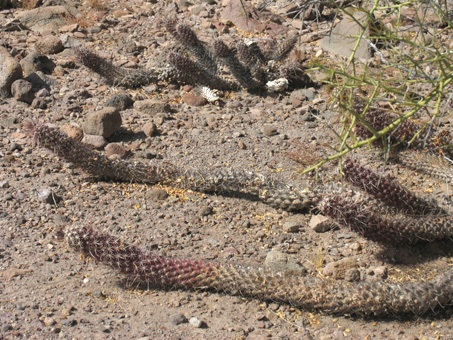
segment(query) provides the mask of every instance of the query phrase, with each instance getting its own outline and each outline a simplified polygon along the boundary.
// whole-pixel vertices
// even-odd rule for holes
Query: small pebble
[[[273,136],[278,134],[277,128],[271,125],[267,125],[263,127],[262,131],[265,136]]]
[[[173,325],[177,325],[185,323],[189,322],[188,321],[184,314],[180,313],[178,313],[171,316],[170,321]]]
[[[189,323],[193,326],[197,328],[202,328],[204,326],[204,322],[198,318],[196,317],[192,317],[189,321]]]

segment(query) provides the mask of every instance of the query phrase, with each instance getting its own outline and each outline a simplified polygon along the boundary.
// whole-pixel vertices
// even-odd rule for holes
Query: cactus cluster
[[[252,297],[268,301],[277,301],[291,304],[296,307],[308,310],[319,310],[334,314],[377,315],[390,315],[413,314],[420,315],[438,310],[453,303],[453,289],[451,283],[453,276],[453,268],[429,281],[402,283],[368,282],[348,283],[306,276],[295,277],[278,273],[265,269],[199,261],[188,259],[175,259],[158,255],[127,243],[120,239],[105,232],[96,231],[93,227],[69,227],[65,233],[65,239],[70,248],[85,255],[124,274],[127,279],[138,284],[167,288],[198,289],[217,291],[229,294]]]
[[[244,88],[248,90],[264,90],[267,82],[283,77],[293,86],[302,84],[306,86],[309,81],[308,77],[302,72],[302,66],[295,62],[280,64],[293,49],[297,41],[297,37],[292,37],[277,46],[269,53],[264,53],[256,42],[245,43],[240,41],[234,48],[229,47],[220,38],[214,41],[211,51],[198,39],[193,31],[186,24],[179,24],[169,19],[165,25],[167,30],[184,49],[197,60],[194,62],[203,72],[201,76],[194,74],[193,68],[187,68],[185,64],[174,57],[170,59],[170,63],[182,74],[191,79],[194,84],[200,84],[218,89],[225,89],[222,83],[220,87],[217,79],[221,64],[226,67],[234,80],[228,81],[230,89]],[[179,55],[179,57],[188,60],[189,58]]]
[[[396,210],[394,216],[386,218],[378,207],[362,199],[348,200],[344,194],[333,193],[328,190],[300,189],[275,181],[271,178],[253,173],[230,170],[193,170],[183,169],[167,163],[151,165],[125,160],[112,160],[84,146],[57,129],[44,124],[30,124],[28,128],[37,143],[49,149],[65,160],[93,175],[114,180],[154,183],[161,183],[192,190],[225,194],[247,195],[278,208],[301,211],[316,205],[320,211],[365,237],[384,245],[414,244],[420,241],[433,241],[453,237],[453,219],[433,202],[425,201],[411,193],[389,178],[380,176],[352,161],[345,161],[345,175],[349,181]],[[116,237],[88,226],[74,227],[66,229],[65,238],[70,248],[117,270],[132,282],[168,288],[217,290],[229,294],[238,294],[264,300],[279,301],[309,310],[321,310],[329,313],[367,315],[422,314],[438,310],[453,303],[453,292],[451,284],[453,270],[448,271],[429,281],[405,283],[369,282],[348,283],[306,276],[300,277],[289,276],[266,269],[205,262],[188,259],[175,259],[158,255],[129,244]]]
[[[426,200],[417,196],[387,176],[379,176],[374,172],[361,166],[353,160],[345,160],[343,168],[345,180],[377,199],[378,204],[370,204],[367,200],[360,197],[353,199],[347,198],[343,195],[325,195],[319,205],[321,211],[326,215],[337,221],[341,226],[345,226],[366,238],[384,245],[412,244],[422,241],[433,241],[453,237],[453,221],[450,214],[435,202]],[[377,207],[380,202],[384,203],[392,210],[386,215],[393,215],[386,218],[384,209]]]
[[[215,40],[210,50],[205,43],[201,42],[193,31],[186,24],[179,24],[172,20],[166,20],[163,25],[179,45],[178,49],[170,51],[168,55],[168,65],[161,67],[156,65],[152,70],[129,69],[116,66],[85,47],[74,47],[74,53],[78,62],[106,79],[107,83],[128,88],[134,88],[146,85],[161,80],[171,81],[176,80],[221,90],[236,90],[243,88],[250,90],[266,90],[266,83],[281,78],[285,79],[292,87],[303,87],[312,82],[303,71],[302,65],[294,61],[283,63],[295,45],[297,38],[293,37],[277,46],[269,53],[262,52],[258,44],[254,42],[247,43],[241,42],[234,48],[229,47],[220,39]],[[228,80],[220,77],[223,65],[231,76]]]

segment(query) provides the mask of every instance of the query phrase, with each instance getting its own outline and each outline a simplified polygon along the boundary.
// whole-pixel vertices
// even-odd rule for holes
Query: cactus
[[[78,61],[92,71],[104,77],[110,85],[114,85],[123,86],[129,88],[133,88],[143,86],[153,82],[157,82],[158,76],[153,72],[141,70],[134,70],[122,68],[114,65],[110,62],[90,51],[84,47],[74,47],[73,50]]]
[[[390,245],[413,244],[422,241],[432,241],[450,238],[453,236],[453,221],[451,217],[447,215],[441,216],[435,216],[431,215],[423,216],[406,216],[398,219],[394,217],[390,220],[380,216],[380,213],[376,213],[362,201],[355,201],[341,197],[340,195],[327,195],[321,201],[319,207],[322,213],[337,221],[340,225],[345,226],[356,232],[366,238],[386,246]]]
[[[393,180],[386,176],[380,176],[372,171],[361,166],[355,161],[348,159],[343,164],[344,178],[349,182],[365,191],[388,205],[410,214],[418,214],[422,215],[427,213],[438,214],[445,214],[445,211],[438,206],[435,202],[431,202],[418,197],[408,190],[397,183]]]
[[[100,232],[91,227],[71,227],[65,231],[65,241],[71,249],[119,271],[129,280],[135,283],[166,288],[195,289],[218,291],[228,294],[252,297],[268,301],[277,301],[308,310],[321,310],[328,313],[339,314],[376,315],[424,314],[433,312],[453,303],[452,269],[429,281],[403,283],[371,282],[347,283],[343,281],[332,281],[306,276],[296,277],[273,272],[266,269],[190,260],[191,259],[174,259],[143,250],[107,233]]]
[[[390,142],[395,143],[402,143],[405,145],[413,139],[418,131],[422,128],[409,120],[406,120],[393,129],[389,134]],[[389,113],[377,108],[369,108],[364,117],[365,122],[369,124],[377,131],[379,131],[390,125],[396,118]],[[426,128],[411,142],[411,146],[416,147],[423,147],[429,136],[430,133]],[[359,138],[367,139],[373,136],[372,132],[368,130],[364,125],[357,124],[355,128],[355,133]],[[353,109],[357,112],[363,112],[364,108],[363,104],[356,104]],[[378,147],[381,146],[381,140],[377,140],[373,143]]]
[[[171,52],[169,55],[169,62],[181,73],[191,80],[192,83],[223,90],[230,90],[234,88],[234,84],[232,84],[222,79],[217,76],[210,73],[196,63],[190,59],[183,56],[177,53]]]
[[[214,61],[210,51],[208,51],[202,42],[198,38],[196,35],[187,25],[181,24],[178,25],[174,20],[168,20],[164,22],[166,28],[178,42],[181,46],[187,49],[190,53],[194,55],[201,67],[211,74],[216,74],[218,70],[217,64]]]
[[[436,177],[448,183],[453,184],[453,161],[449,160],[442,156],[431,153],[421,152],[417,152],[409,150],[403,152],[399,152],[397,156],[398,161],[406,166],[415,170],[420,171],[426,173],[431,176]]]
[[[276,46],[266,57],[261,51],[257,44],[239,44],[237,50],[230,48],[220,40],[216,40],[214,44],[214,53],[206,48],[206,44],[199,40],[195,33],[186,24],[179,24],[173,20],[164,20],[164,26],[171,35],[188,54],[194,57],[195,61],[191,60],[190,57],[173,51],[169,53],[168,60],[170,64],[163,67],[154,67],[150,70],[134,70],[118,67],[84,47],[74,47],[75,56],[80,63],[105,78],[109,84],[133,88],[142,86],[161,80],[177,80],[221,90],[237,90],[242,87],[248,90],[264,90],[266,82],[280,78],[285,74],[292,78],[287,81],[293,86],[305,86],[307,82],[307,75],[297,71],[301,67],[283,66],[280,75],[277,69],[280,61],[284,60],[295,46],[297,38],[290,38],[280,46]],[[219,77],[219,65],[225,65],[239,84],[227,81]],[[262,67],[266,65],[266,71]],[[299,76],[303,80],[298,80]]]
[[[229,196],[244,196],[261,201],[274,207],[292,211],[305,211],[313,205],[311,190],[303,189],[283,184],[269,177],[247,171],[239,171],[231,169],[210,170],[180,168],[169,163],[147,165],[140,162],[118,159],[110,159],[103,155],[88,148],[82,144],[70,138],[60,130],[44,124],[29,125],[30,132],[37,144],[47,148],[68,162],[92,175],[106,179],[119,181],[149,183],[158,183],[201,192],[222,194]]]

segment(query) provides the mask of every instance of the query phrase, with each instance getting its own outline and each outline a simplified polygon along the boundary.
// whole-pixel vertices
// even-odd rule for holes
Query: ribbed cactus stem
[[[206,86],[212,88],[223,90],[230,90],[235,87],[228,82],[211,73],[190,59],[177,53],[169,53],[169,62],[181,73],[189,78],[192,83],[201,85]]]
[[[262,85],[253,79],[250,72],[237,58],[233,52],[222,40],[219,39],[214,42],[214,46],[215,54],[225,65],[238,82],[242,86],[247,89],[252,90],[262,88]]]
[[[422,241],[434,241],[453,237],[453,220],[450,215],[436,216],[431,215],[414,217],[405,217],[388,219],[373,211],[364,202],[351,200],[344,198],[339,195],[327,195],[320,203],[319,207],[323,214],[330,217],[336,221],[341,225],[346,227],[368,239],[379,243],[386,246],[390,245],[411,244]]]
[[[122,68],[114,65],[100,56],[84,47],[75,47],[73,50],[76,58],[80,63],[94,72],[97,73],[106,79],[109,84],[122,86],[130,88],[133,88],[149,84],[149,83],[158,81],[158,75],[153,72],[141,70],[135,70]]]
[[[184,24],[177,24],[176,21],[168,20],[165,22],[165,26],[167,29],[178,42],[182,46],[186,49],[196,58],[198,62],[204,69],[213,74],[217,74],[217,65],[213,59],[211,54],[204,45],[198,38],[191,28]]]
[[[451,284],[453,277],[453,268],[431,281],[403,283],[371,282],[347,283],[343,281],[332,281],[306,276],[296,277],[278,273],[265,269],[206,262],[187,259],[174,259],[158,255],[127,243],[114,236],[95,230],[91,227],[71,227],[66,231],[65,238],[70,248],[87,256],[124,274],[127,279],[136,283],[167,288],[198,289],[219,291],[228,294],[252,297],[268,301],[278,301],[308,310],[319,310],[335,314],[378,315],[421,314],[437,311],[445,306],[453,303],[453,288]]]
[[[361,166],[355,161],[348,159],[343,164],[344,178],[349,182],[365,191],[369,194],[377,198],[388,205],[395,207],[409,214],[418,214],[422,215],[427,213],[440,214],[445,214],[445,211],[434,202],[428,201],[418,197],[407,189],[398,184],[397,182],[387,176],[380,176],[374,172]]]
[[[431,153],[412,151],[408,150],[403,152],[398,153],[397,157],[400,162],[406,166],[415,170],[420,171],[426,173],[431,176],[439,178],[439,179],[448,183],[453,184],[453,160],[448,160],[442,156]]]
[[[147,183],[159,183],[185,189],[209,193],[216,193],[231,196],[245,196],[255,200],[259,200],[274,207],[292,211],[302,211],[310,208],[313,204],[313,196],[310,190],[291,186],[279,182],[270,177],[248,171],[242,171],[231,169],[185,169],[166,162],[155,164],[146,164],[136,161],[117,159],[111,159],[97,152],[70,138],[59,129],[43,124],[31,125],[30,128],[33,138],[39,145],[47,148],[62,158],[90,174],[101,178],[119,181]]]

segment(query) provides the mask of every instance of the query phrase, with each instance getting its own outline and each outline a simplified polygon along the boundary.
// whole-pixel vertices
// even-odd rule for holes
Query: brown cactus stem
[[[299,36],[294,36],[296,37],[291,37],[285,41],[280,45],[277,48],[270,59],[277,61],[281,61],[285,59],[294,48],[296,44],[298,37]]]
[[[332,281],[306,276],[296,277],[274,272],[266,269],[205,262],[186,259],[174,259],[158,255],[129,244],[114,236],[96,230],[91,227],[73,227],[66,230],[65,239],[70,248],[87,256],[124,274],[127,279],[138,284],[170,288],[214,290],[233,295],[246,296],[267,301],[277,301],[290,304],[295,307],[310,310],[319,310],[334,314],[377,315],[423,314],[437,311],[453,303],[453,289],[451,283],[453,276],[453,269],[449,270],[431,281],[424,281],[404,283],[372,282],[347,283],[343,281]]]
[[[313,199],[311,191],[307,189],[301,189],[283,184],[269,177],[247,171],[242,171],[231,169],[214,169],[210,170],[181,168],[166,162],[155,164],[146,164],[136,161],[117,159],[111,159],[97,152],[70,138],[60,130],[44,124],[31,124],[29,128],[34,139],[39,145],[47,148],[68,162],[92,175],[105,179],[119,181],[169,185],[180,188],[209,193],[216,193],[228,196],[245,196],[251,199],[258,200],[277,208],[292,211],[305,211],[313,205]]]
[[[214,46],[215,54],[225,65],[231,73],[239,83],[243,87],[250,90],[254,90],[262,88],[262,85],[253,79],[250,72],[237,58],[231,49],[222,41],[218,39],[214,42]]]
[[[387,176],[379,176],[374,172],[361,166],[355,161],[349,159],[344,161],[343,166],[344,177],[347,181],[360,188],[369,194],[377,198],[388,205],[410,214],[415,214],[422,215],[428,213],[444,215],[447,213],[435,203],[423,199],[417,196]]]
[[[175,21],[169,20],[165,21],[165,26],[167,29],[178,42],[182,46],[190,52],[197,60],[200,65],[209,72],[213,74],[216,74],[218,70],[217,65],[214,60],[211,54],[204,45],[198,38],[194,32],[187,25],[181,24],[178,25]]]
[[[105,78],[108,84],[123,86],[127,88],[134,88],[149,84],[149,83],[158,81],[158,76],[152,72],[141,70],[135,70],[122,68],[114,65],[110,62],[90,51],[84,47],[75,47],[73,50],[77,60],[86,67]]]
[[[323,214],[330,217],[335,220],[341,225],[346,227],[368,239],[379,243],[385,246],[407,244],[413,244],[422,241],[432,241],[446,239],[453,237],[453,221],[451,216],[433,216],[407,217],[390,220],[380,216],[362,203],[343,198],[337,194],[330,196],[326,196],[321,202],[319,206]]]
[[[439,179],[448,183],[453,184],[453,162],[448,160],[442,156],[431,153],[412,151],[408,150],[403,152],[398,153],[397,158],[401,163],[408,167],[412,169],[426,173],[431,176],[439,178]]]
[[[177,53],[169,53],[169,61],[175,68],[189,79],[194,84],[206,86],[212,88],[223,90],[230,90],[235,89],[235,86],[213,74],[203,68],[196,63],[189,59]]]

